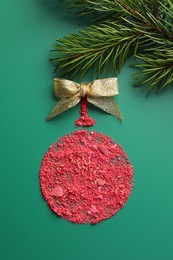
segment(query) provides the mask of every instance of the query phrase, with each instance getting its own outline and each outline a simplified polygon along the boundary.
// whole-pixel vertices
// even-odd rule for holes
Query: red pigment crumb
[[[96,122],[95,120],[88,116],[88,110],[87,106],[88,104],[87,99],[86,97],[82,99],[81,102],[81,109],[80,114],[81,114],[80,118],[79,118],[75,121],[75,125],[78,126],[94,126]]]
[[[100,221],[108,218],[114,215],[123,207],[131,192],[133,185],[133,169],[125,153],[119,144],[115,143],[115,141],[101,133],[93,132],[95,131],[89,132],[85,130],[77,130],[77,131],[61,138],[49,148],[43,159],[40,171],[40,182],[43,195],[51,209],[57,214],[63,218],[76,223],[88,223],[95,224]]]

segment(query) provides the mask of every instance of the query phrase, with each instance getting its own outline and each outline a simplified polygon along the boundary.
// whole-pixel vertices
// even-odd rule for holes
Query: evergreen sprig
[[[91,0],[72,0],[68,3],[68,7],[76,10],[79,15],[85,16],[93,23],[77,33],[72,33],[62,38],[57,40],[52,51],[53,55],[51,61],[55,62],[55,72],[72,79],[78,73],[82,79],[91,68],[100,78],[104,71],[113,72],[117,75],[126,60],[130,56],[134,58],[134,66],[138,69],[134,76],[136,86],[144,86],[148,88],[149,93],[154,89],[161,91],[169,86],[173,83],[173,4],[172,0],[140,0],[136,1],[132,0],[99,0],[95,1]]]

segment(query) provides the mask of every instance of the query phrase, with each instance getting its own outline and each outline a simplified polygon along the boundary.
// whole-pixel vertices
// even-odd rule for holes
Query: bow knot
[[[60,98],[60,100],[48,116],[47,121],[54,117],[66,110],[78,104],[82,98],[86,97],[88,102],[116,117],[120,120],[122,120],[121,114],[117,104],[114,98],[115,95],[118,95],[118,87],[117,78],[98,79],[88,83],[85,82],[81,84],[68,80],[60,78],[54,78],[54,84],[55,96]]]
[[[88,96],[90,92],[89,84],[85,82],[83,82],[80,86],[80,96],[83,97]]]

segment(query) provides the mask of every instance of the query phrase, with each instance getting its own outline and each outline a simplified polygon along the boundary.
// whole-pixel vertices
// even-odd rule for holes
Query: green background
[[[0,0],[0,83],[1,93],[0,104],[1,108],[0,119],[0,223],[0,260],[7,260],[17,259],[26,260],[46,259],[77,260],[102,260],[106,259],[127,260],[173,260],[173,254],[173,132],[173,87],[159,95],[152,94],[148,99],[142,90],[133,88],[131,76],[134,70],[129,68],[130,60],[126,63],[118,77],[120,95],[116,98],[124,118],[123,125],[115,118],[96,109],[90,109],[90,115],[98,121],[94,129],[109,135],[122,145],[134,166],[135,174],[135,187],[125,207],[115,216],[94,226],[73,224],[58,217],[49,210],[41,194],[39,184],[39,169],[42,158],[49,146],[61,136],[75,130],[74,121],[78,118],[79,106],[65,112],[56,119],[46,123],[45,118],[56,103],[53,97],[53,67],[48,61],[50,57],[49,52],[55,39],[81,28],[84,24],[79,18],[66,12],[62,6],[63,1],[49,0],[16,0],[12,1]],[[89,75],[85,80],[91,81]]]

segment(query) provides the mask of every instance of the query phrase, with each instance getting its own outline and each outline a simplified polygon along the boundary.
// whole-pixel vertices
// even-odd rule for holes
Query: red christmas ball
[[[76,223],[88,223],[95,224],[100,221],[111,217],[119,211],[125,204],[131,192],[133,185],[133,168],[124,151],[121,146],[112,139],[104,134],[93,131],[90,132],[86,130],[78,130],[59,139],[58,142],[50,146],[43,159],[40,170],[40,182],[42,193],[50,208],[57,214],[63,218]]]

